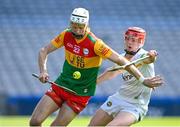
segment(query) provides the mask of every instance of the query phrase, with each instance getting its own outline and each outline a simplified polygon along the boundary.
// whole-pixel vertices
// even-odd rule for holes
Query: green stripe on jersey
[[[62,86],[72,90],[76,92],[78,94],[76,95],[86,96],[90,96],[94,95],[96,87],[96,81],[98,73],[99,67],[90,68],[86,69],[80,69],[75,67],[71,65],[66,61],[65,60],[63,68],[63,72],[61,74],[57,79],[55,82],[56,83],[60,86]],[[75,71],[79,71],[81,73],[81,77],[79,79],[75,79],[73,78],[73,74]]]
[[[87,36],[94,44],[96,41],[96,40],[92,35],[88,34]]]

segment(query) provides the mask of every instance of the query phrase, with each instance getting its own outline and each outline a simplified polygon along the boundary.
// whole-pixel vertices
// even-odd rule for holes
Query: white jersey
[[[105,103],[100,107],[103,110],[114,117],[116,117],[117,116],[119,112],[128,112],[135,116],[137,122],[138,121],[139,121],[143,119],[143,118],[146,114],[148,110],[148,105],[149,103],[152,90],[152,89],[145,86],[140,82],[132,75],[126,71],[120,76],[122,76],[123,82],[120,86],[119,90],[114,94],[111,96],[109,96]],[[142,73],[144,77],[152,77],[155,75],[153,62],[150,64],[145,64],[138,68],[141,73]],[[144,55],[148,52],[143,49],[140,49],[132,59],[131,61],[135,60],[142,57]],[[125,55],[125,52],[124,54],[121,55]]]
[[[135,103],[141,105],[144,110],[147,110],[150,99],[152,89],[145,86],[141,83],[132,75],[126,71],[120,76],[122,76],[123,82],[120,86],[120,87],[117,93],[114,93],[118,96],[127,101],[131,103]],[[142,73],[144,77],[153,77],[155,75],[154,68],[154,64],[152,63],[150,64],[146,64],[138,68],[138,70]],[[147,51],[143,49],[140,49],[132,59],[131,61],[135,60],[142,57],[145,54],[147,54]],[[123,54],[121,55],[126,55],[124,54]]]

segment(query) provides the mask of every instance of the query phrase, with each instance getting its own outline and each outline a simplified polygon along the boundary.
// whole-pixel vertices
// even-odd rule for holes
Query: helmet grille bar
[[[72,16],[83,17],[83,18],[87,18],[87,16],[83,16],[72,14]]]

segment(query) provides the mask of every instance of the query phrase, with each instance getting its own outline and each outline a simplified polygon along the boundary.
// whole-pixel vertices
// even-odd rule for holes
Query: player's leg
[[[77,113],[76,113],[65,103],[64,103],[59,111],[59,112],[56,118],[52,123],[51,126],[66,126],[76,117]]]
[[[119,112],[117,116],[108,124],[106,125],[109,126],[129,126],[136,122],[137,120],[138,119],[134,116],[135,115],[129,112],[127,112],[121,111],[123,112]]]
[[[67,126],[76,116],[78,114],[85,108],[88,103],[88,102],[90,98],[89,96],[81,96],[75,95],[66,91],[62,89],[58,89],[61,90],[61,96],[63,96],[63,99],[64,97],[66,103],[63,104],[59,112],[59,113],[56,118],[51,125],[52,126]]]
[[[110,115],[106,112],[100,108],[100,109],[97,110],[95,115],[92,117],[88,126],[104,126],[108,124],[109,122],[113,120],[113,116]]]
[[[30,126],[41,126],[42,122],[51,114],[59,108],[59,107],[49,96],[45,95],[44,95],[39,102],[36,107],[35,110],[34,110],[30,120]]]

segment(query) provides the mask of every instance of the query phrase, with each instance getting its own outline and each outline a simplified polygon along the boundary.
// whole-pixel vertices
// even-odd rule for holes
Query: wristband
[[[143,83],[145,79],[142,75],[139,79],[140,82]]]

